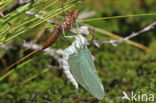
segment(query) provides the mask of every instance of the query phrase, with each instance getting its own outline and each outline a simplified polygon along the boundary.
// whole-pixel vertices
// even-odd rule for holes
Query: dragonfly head
[[[79,12],[78,10],[73,10],[71,14],[72,14],[72,17],[76,20],[78,16]]]

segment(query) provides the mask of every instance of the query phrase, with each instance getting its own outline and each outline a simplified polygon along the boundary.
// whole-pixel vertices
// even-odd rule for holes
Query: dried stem
[[[154,22],[143,29],[140,30],[140,31],[132,33],[132,34],[124,38],[116,40],[105,41],[93,40],[93,41],[89,39],[87,40],[94,42],[92,43],[105,44],[111,44],[115,45],[115,43],[125,42],[134,37],[139,35],[152,29],[156,26],[156,21]]]
[[[35,44],[27,42],[25,42],[21,45],[24,47],[28,48],[28,47],[32,49],[33,49],[35,50],[24,57],[13,64],[5,69],[6,70],[2,71],[2,74],[1,75],[5,74],[8,70],[14,66],[28,57],[29,57],[40,50],[41,50],[41,48],[42,46]],[[63,50],[56,50],[52,48],[48,47],[48,48],[41,51],[45,52],[49,52],[54,51],[56,52],[54,54],[53,52],[49,54],[50,56],[56,60],[59,64],[58,70],[59,69],[61,68],[61,57],[60,59],[59,55],[63,55]],[[4,45],[1,45],[1,48],[5,48],[8,46]],[[17,44],[16,42],[15,44]]]

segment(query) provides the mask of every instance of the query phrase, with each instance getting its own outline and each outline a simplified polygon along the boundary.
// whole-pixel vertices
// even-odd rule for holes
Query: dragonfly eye
[[[88,26],[81,26],[80,29],[80,31],[82,34],[89,35],[89,31]]]

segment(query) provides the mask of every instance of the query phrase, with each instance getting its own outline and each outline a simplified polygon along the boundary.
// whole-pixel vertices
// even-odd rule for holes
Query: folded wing
[[[75,79],[90,93],[94,96],[99,99],[102,99],[104,96],[104,89],[102,84],[96,71],[95,65],[91,57],[91,54],[87,47],[88,46],[84,46],[83,49],[79,50],[78,53],[79,54],[74,54],[70,56],[68,61],[69,63],[70,69]]]

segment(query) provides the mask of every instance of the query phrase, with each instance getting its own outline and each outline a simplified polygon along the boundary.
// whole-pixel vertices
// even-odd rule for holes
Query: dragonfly
[[[76,40],[72,43],[73,44],[64,50],[63,60],[63,66],[65,73],[69,79],[75,86],[77,89],[78,87],[78,86],[75,80],[76,79],[90,94],[99,99],[103,99],[104,95],[104,88],[102,82],[101,82],[97,73],[95,65],[92,59],[92,56],[90,51],[87,46],[87,41],[82,35],[79,35],[75,36],[75,38]],[[71,70],[71,74],[70,72]],[[74,79],[73,77],[74,75]]]
[[[75,36],[76,40],[73,42],[72,46],[66,49],[63,58],[65,62],[69,62],[69,64],[70,65],[66,65],[67,63],[63,63],[63,66],[65,73],[69,79],[75,86],[77,88],[78,88],[78,84],[77,84],[76,80],[90,93],[94,96],[99,99],[102,99],[104,96],[104,89],[102,84],[96,71],[95,65],[91,57],[91,54],[88,48],[87,47],[87,40],[81,35]],[[27,58],[33,54],[40,50],[43,50],[47,48],[53,44],[57,40],[63,30],[64,37],[69,38],[64,34],[64,30],[69,30],[73,27],[71,25],[75,23],[78,16],[78,10],[73,10],[72,12],[68,13],[62,21],[57,24],[52,34],[49,38],[43,45],[42,47],[37,49],[31,53],[27,55],[23,58],[13,64],[5,69],[3,72],[4,73],[17,64],[22,61],[22,60]],[[73,54],[70,54],[70,49]],[[67,59],[66,59],[67,57],[66,56],[70,57]],[[75,54],[77,55],[74,55]]]

